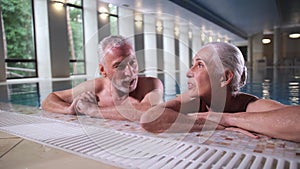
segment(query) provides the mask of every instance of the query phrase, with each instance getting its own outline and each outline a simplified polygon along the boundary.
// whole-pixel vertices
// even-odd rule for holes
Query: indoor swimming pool
[[[66,152],[105,164],[122,168],[151,168],[155,169],[160,168],[188,168],[192,169],[201,168],[263,168],[267,169],[278,168],[296,169],[300,167],[300,143],[267,137],[262,135],[257,139],[249,137],[241,133],[224,130],[191,132],[183,133],[172,133],[165,132],[160,134],[147,132],[143,130],[138,122],[118,121],[106,119],[94,118],[87,116],[66,115],[46,112],[40,109],[40,103],[50,92],[60,90],[71,88],[86,80],[82,78],[60,79],[55,79],[52,81],[43,80],[36,82],[30,80],[25,83],[18,82],[14,83],[10,81],[6,84],[0,84],[1,99],[0,106],[0,132],[6,133],[28,140],[59,150]],[[300,70],[296,68],[281,68],[276,70],[270,68],[266,69],[249,69],[248,74],[248,84],[241,90],[253,94],[263,98],[271,98],[290,105],[294,104],[299,105]],[[177,87],[177,93],[181,92]],[[167,97],[176,97],[176,95]]]
[[[243,92],[249,93],[257,96],[261,98],[269,99],[273,99],[278,101],[284,104],[291,105],[299,105],[300,91],[300,68],[260,68],[258,69],[248,69],[248,75],[247,84],[240,90]],[[55,91],[71,88],[86,80],[85,78],[74,78],[76,79],[68,80],[42,81],[36,82],[16,83],[0,84],[0,88],[1,94],[0,101],[23,105],[38,107],[40,106],[41,102],[50,92]],[[177,96],[175,94],[170,96],[165,96],[165,100],[169,100]],[[176,88],[176,93],[180,95],[180,90],[178,84]],[[160,76],[161,81],[164,82],[163,76]]]

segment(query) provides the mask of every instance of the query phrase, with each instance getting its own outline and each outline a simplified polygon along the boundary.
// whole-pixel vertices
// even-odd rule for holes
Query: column
[[[164,56],[164,67],[165,75],[164,82],[165,88],[166,100],[168,100],[167,96],[168,97],[171,97],[175,95],[176,95],[176,84],[175,61],[175,53],[174,34],[174,22],[169,20],[165,20],[163,23],[163,36]]]
[[[98,44],[98,30],[97,23],[98,25],[97,18],[98,15],[97,10],[97,0],[83,0],[84,26],[85,49],[84,52],[85,52],[86,70],[87,78],[89,79],[100,76],[99,75],[99,71],[98,64],[99,62],[97,50]]]
[[[144,41],[145,43],[144,36],[144,22],[143,15],[140,13],[135,13],[134,15],[135,19],[134,24],[134,46],[139,66],[139,73],[144,74],[145,68],[145,48]]]
[[[118,23],[119,30],[119,34],[127,38],[134,44],[134,12],[131,10],[120,7],[118,8],[119,20],[119,25]],[[142,24],[142,19],[137,21],[137,24]]]
[[[186,91],[187,91],[188,87],[187,86],[187,80],[186,73],[188,70],[190,66],[189,53],[189,43],[188,30],[188,26],[186,25],[180,25],[179,30],[179,47],[180,69],[180,81],[179,85],[181,92],[182,93]]]
[[[274,38],[273,54],[273,66],[278,66],[278,61],[280,53],[280,29],[277,27],[275,27],[274,30],[274,36],[273,40]]]
[[[247,53],[247,58],[248,64],[251,68],[253,65],[253,41],[252,43],[253,39],[252,37],[248,37]]]
[[[201,33],[199,28],[193,26],[192,28],[191,26],[192,36],[192,46],[193,56],[195,56],[195,55],[201,48],[202,47],[201,42]]]
[[[38,70],[38,74],[39,78],[44,79],[48,79],[52,77],[51,66],[50,44],[49,30],[48,13],[47,5],[47,1],[41,0],[35,0],[33,4],[34,4],[34,10],[35,26],[36,32],[35,30],[36,44],[36,53]],[[69,65],[67,65],[68,69]]]
[[[156,16],[144,14],[144,41],[145,65],[145,75],[148,76],[157,77],[157,49],[156,36],[155,17]]]
[[[49,18],[48,16],[49,22],[49,27],[50,43],[51,65],[51,69],[52,77],[68,77],[70,76],[69,63],[68,39],[67,26],[66,7],[65,5],[60,7],[57,6],[55,1],[48,1],[49,3],[48,10]]]
[[[99,1],[99,2],[96,6],[96,7],[99,6],[99,12],[97,16],[98,18],[98,31],[99,41],[100,41],[104,38],[110,35],[111,34],[110,30],[109,17],[109,12],[108,5],[105,3]]]
[[[6,74],[5,61],[5,57],[6,53],[5,52],[4,40],[2,37],[0,40],[0,73],[1,71],[0,76],[0,82],[6,81]],[[4,26],[2,22],[2,11],[0,7],[0,30],[1,28],[0,33],[1,37],[5,36],[4,35]]]

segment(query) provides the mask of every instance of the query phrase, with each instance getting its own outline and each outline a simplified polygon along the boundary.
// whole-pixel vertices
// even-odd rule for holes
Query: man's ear
[[[103,65],[101,64],[99,64],[99,67],[100,73],[103,77],[107,77],[107,74]]]
[[[221,83],[221,87],[224,87],[228,85],[228,83],[229,85],[232,80],[234,76],[233,72],[231,70],[227,70],[226,69],[225,74],[226,79],[222,80]]]

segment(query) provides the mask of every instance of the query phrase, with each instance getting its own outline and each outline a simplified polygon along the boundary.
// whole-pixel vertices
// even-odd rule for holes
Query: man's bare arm
[[[95,89],[91,85],[95,84],[91,81],[87,81],[71,89],[59,91],[51,93],[47,96],[45,100],[43,100],[42,105],[41,104],[43,110],[56,113],[67,114],[76,114],[74,106],[76,105],[77,99],[74,103],[74,99],[79,95],[84,92],[90,91],[94,91]]]
[[[57,92],[50,93],[47,97],[42,103],[42,109],[46,111],[58,113],[65,114],[75,114],[75,110],[70,108],[72,101],[72,99],[69,99],[70,97],[68,93],[72,93],[72,92],[68,90],[62,92],[65,93],[65,100],[61,98]]]
[[[104,107],[102,107],[92,103],[84,101],[79,101],[76,106],[77,111],[83,114],[90,115],[88,116],[94,117],[110,119],[119,120],[140,121],[139,120],[142,114],[150,108],[154,106],[163,102],[163,87],[160,81],[158,81],[157,82],[158,78],[155,83],[156,83],[155,86],[152,86],[154,89],[146,94],[142,101],[136,101],[138,100],[127,98],[122,104]],[[100,101],[101,103],[101,98]]]

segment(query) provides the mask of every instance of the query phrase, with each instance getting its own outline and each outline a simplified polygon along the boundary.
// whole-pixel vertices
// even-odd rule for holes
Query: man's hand
[[[97,103],[99,99],[98,98],[93,92],[87,91],[88,92],[84,92],[79,95],[73,99],[73,101],[69,108],[72,112],[77,113],[82,113],[82,110],[83,112],[85,108],[88,108],[88,105],[86,104],[82,104],[84,103],[88,103],[95,104],[97,107]],[[77,104],[81,102],[80,106]]]

